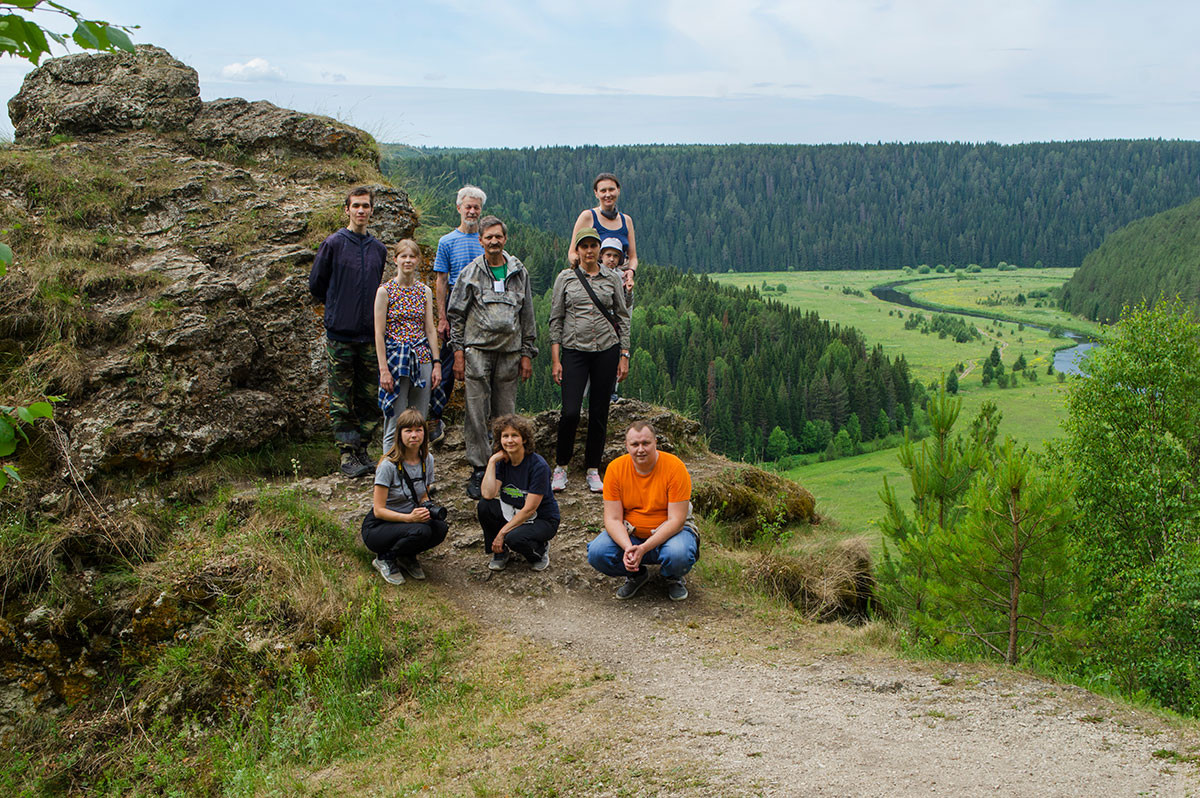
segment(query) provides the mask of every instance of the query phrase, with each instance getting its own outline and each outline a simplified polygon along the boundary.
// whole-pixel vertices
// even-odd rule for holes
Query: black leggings
[[[556,534],[559,524],[559,519],[536,518],[506,533],[505,546],[510,550],[520,554],[532,563],[539,560],[549,542]],[[477,516],[483,531],[485,550],[488,554],[492,553],[492,545],[501,528],[507,523],[500,506],[500,499],[484,499],[477,502]]]
[[[408,523],[383,520],[376,518],[372,510],[368,512],[362,523],[362,534],[363,542],[370,551],[384,558],[392,558],[402,556],[412,556],[428,550],[443,542],[448,531],[447,522],[432,519],[422,523]]]
[[[557,438],[556,465],[565,467],[570,461],[573,453],[576,432],[580,421],[583,392],[590,378],[589,416],[584,459],[585,469],[599,468],[604,449],[611,398],[620,356],[620,344],[605,350],[593,352],[562,348],[560,358],[563,370],[561,387],[562,409]]]

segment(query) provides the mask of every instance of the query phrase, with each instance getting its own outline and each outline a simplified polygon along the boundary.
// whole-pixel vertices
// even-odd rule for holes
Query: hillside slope
[[[1124,306],[1152,303],[1162,296],[1169,299],[1177,295],[1193,306],[1200,302],[1200,198],[1189,203],[1134,222],[1110,234],[1099,248],[1086,257],[1081,267],[1063,287],[1062,308],[1096,321],[1115,322]]]

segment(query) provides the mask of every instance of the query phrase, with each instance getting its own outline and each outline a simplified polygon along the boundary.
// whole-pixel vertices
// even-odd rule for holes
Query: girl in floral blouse
[[[417,409],[423,417],[427,417],[431,389],[440,382],[441,368],[432,368],[441,361],[433,354],[439,352],[433,308],[433,294],[430,288],[416,280],[417,270],[422,261],[419,246],[411,239],[403,239],[395,247],[396,277],[380,286],[377,292],[374,306],[376,351],[379,369],[379,403],[384,415],[383,451],[389,451],[396,437],[396,416],[409,407]]]

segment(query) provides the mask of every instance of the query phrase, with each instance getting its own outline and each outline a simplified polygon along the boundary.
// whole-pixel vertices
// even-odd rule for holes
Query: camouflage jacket
[[[531,358],[536,357],[538,350],[534,343],[537,335],[529,273],[518,259],[506,252],[507,271],[503,292],[495,292],[493,277],[485,262],[485,256],[479,256],[461,270],[450,297],[447,314],[450,324],[450,341],[458,350],[467,347],[496,352],[518,352]]]

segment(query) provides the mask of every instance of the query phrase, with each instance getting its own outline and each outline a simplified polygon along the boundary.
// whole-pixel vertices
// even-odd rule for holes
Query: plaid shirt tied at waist
[[[421,365],[417,357],[417,350],[422,347],[428,348],[428,339],[423,337],[413,343],[403,342],[390,339],[386,341],[386,362],[394,382],[398,383],[403,378],[408,378],[414,388],[423,388],[427,382],[421,378]],[[381,388],[378,394],[378,403],[385,417],[390,418],[395,414],[394,404],[398,395]]]

